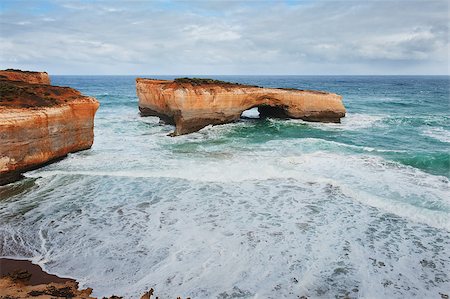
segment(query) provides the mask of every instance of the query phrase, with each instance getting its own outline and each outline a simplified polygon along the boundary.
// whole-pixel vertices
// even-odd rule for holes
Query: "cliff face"
[[[57,159],[65,156],[69,153],[87,149],[92,146],[94,137],[93,130],[95,113],[99,106],[98,100],[84,96],[72,88],[30,83],[35,81],[36,76],[33,72],[28,78],[26,72],[14,78],[23,78],[25,81],[13,81],[5,79],[1,70],[0,78],[0,184],[9,182],[17,178],[20,173],[43,165]]]
[[[235,121],[241,117],[242,112],[257,106],[261,116],[302,119],[306,121],[335,122],[340,122],[340,118],[344,117],[346,111],[342,101],[342,97],[336,94],[318,91],[287,89],[264,88],[223,82],[207,79],[177,79],[173,81],[137,78],[136,82],[139,101],[139,108],[142,116],[157,116],[167,123],[174,124],[176,128],[173,135],[185,134],[197,131],[208,125],[224,124]]]
[[[4,79],[14,81],[21,81],[33,84],[45,84],[50,85],[50,80],[48,74],[45,72],[39,72],[23,71],[12,69],[8,69],[6,70],[0,70],[0,79]]]

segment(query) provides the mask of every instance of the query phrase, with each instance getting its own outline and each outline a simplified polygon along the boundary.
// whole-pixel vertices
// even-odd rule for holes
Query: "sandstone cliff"
[[[139,108],[142,116],[157,116],[165,122],[177,126],[173,135],[185,134],[197,131],[210,124],[214,125],[228,123],[238,120],[241,116],[242,112],[257,106],[262,117],[292,118],[308,121],[333,122],[340,122],[340,118],[344,117],[346,110],[342,103],[342,97],[336,94],[318,91],[289,89],[264,88],[230,83],[208,79],[190,79],[186,78],[171,80],[159,80],[136,78],[137,94],[139,98]]]
[[[47,73],[45,72],[39,72],[23,71],[12,69],[8,69],[6,70],[0,70],[0,79],[4,79],[14,81],[21,81],[33,84],[45,84],[50,85],[50,79]]]
[[[34,73],[23,72],[14,76],[10,76],[11,71],[0,71],[0,184],[15,180],[23,172],[38,167],[74,152],[90,148],[93,142],[93,129],[95,113],[99,106],[98,100],[85,96],[72,88],[30,83],[28,82],[45,82],[46,73],[39,73],[44,75],[38,76]],[[7,78],[19,79],[23,81],[12,81]]]

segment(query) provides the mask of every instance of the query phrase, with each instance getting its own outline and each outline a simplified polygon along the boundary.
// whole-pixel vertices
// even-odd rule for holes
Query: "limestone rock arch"
[[[263,117],[267,116],[272,117],[302,119],[306,121],[337,122],[344,116],[346,111],[340,95],[321,91],[257,87],[226,82],[209,79],[191,79],[185,78],[172,80],[138,79],[136,81],[137,94],[139,99],[139,108],[142,116],[156,116],[165,122],[176,126],[173,136],[191,133],[199,130],[208,125],[215,125],[233,122],[240,118],[243,111],[257,107]]]

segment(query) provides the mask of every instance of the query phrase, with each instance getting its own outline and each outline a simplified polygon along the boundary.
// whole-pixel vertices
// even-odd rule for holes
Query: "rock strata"
[[[95,113],[99,106],[98,102],[95,98],[84,96],[76,90],[68,87],[48,86],[49,81],[47,73],[24,72],[13,70],[0,71],[0,185],[16,180],[22,172],[32,169],[61,158],[70,153],[90,148],[93,143],[94,135],[93,130]]]
[[[321,91],[257,87],[209,79],[181,78],[173,80],[161,80],[137,78],[136,83],[137,93],[139,100],[139,108],[142,116],[156,116],[165,122],[176,126],[173,136],[191,133],[199,130],[206,126],[222,124],[233,122],[239,119],[243,111],[257,107],[261,117],[291,118],[317,122],[340,122],[346,111],[340,95]]]
[[[50,79],[47,72],[39,72],[23,71],[12,69],[8,69],[6,70],[1,70],[0,73],[0,79],[4,79],[12,81],[21,81],[33,84],[45,84],[50,85]]]

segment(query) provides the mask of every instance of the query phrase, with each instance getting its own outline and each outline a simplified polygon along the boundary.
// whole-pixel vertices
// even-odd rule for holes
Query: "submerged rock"
[[[0,71],[0,185],[16,180],[22,172],[38,167],[65,156],[70,153],[90,148],[93,143],[94,134],[93,130],[95,113],[99,106],[98,102],[95,98],[84,96],[76,90],[68,87],[51,86],[47,73],[25,72],[14,70]]]
[[[209,79],[181,78],[173,80],[161,80],[137,78],[136,83],[140,111],[142,116],[156,116],[165,122],[176,126],[173,136],[191,133],[199,130],[208,125],[213,125],[229,123],[239,119],[243,111],[257,107],[261,117],[290,118],[301,119],[306,121],[327,122],[340,122],[346,111],[340,95],[321,91],[257,87]]]

